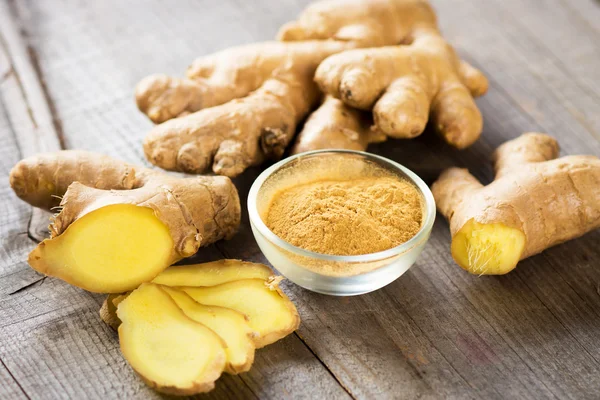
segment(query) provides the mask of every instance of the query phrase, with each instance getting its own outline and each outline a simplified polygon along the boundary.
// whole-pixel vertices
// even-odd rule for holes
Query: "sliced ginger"
[[[514,269],[519,261],[555,245],[580,236],[600,226],[600,159],[592,156],[569,156],[557,158],[559,150],[557,142],[547,134],[527,133],[498,147],[494,155],[496,179],[485,187],[465,169],[451,168],[445,171],[431,188],[439,210],[449,220],[452,239],[451,249],[454,259],[461,267],[474,274],[504,274]]]
[[[59,236],[53,239],[46,239],[30,253],[28,262],[36,270],[44,274],[57,277],[75,286],[84,287],[90,291],[102,293],[126,291],[138,286],[140,282],[150,281],[172,261],[173,241],[168,229],[154,214],[153,209],[126,204],[118,204],[100,208],[85,215],[74,222]]]
[[[185,395],[206,392],[214,389],[214,383],[220,376],[225,367],[226,359],[225,344],[217,334],[206,326],[190,318],[180,309],[172,298],[156,284],[143,284],[119,304],[117,314],[122,323],[119,328],[119,336],[122,353],[132,367],[148,385],[163,393]]]
[[[248,371],[250,368],[254,359],[255,346],[253,339],[257,334],[251,329],[247,317],[243,314],[228,308],[213,306],[207,306],[197,302],[184,292],[176,289],[163,286],[162,289],[167,292],[176,303],[179,308],[190,318],[205,325],[222,338],[226,345],[226,353],[227,359],[225,371],[232,374],[235,374]]]
[[[248,316],[251,328],[260,335],[255,339],[256,348],[260,348],[272,343],[286,336],[298,328],[300,319],[293,303],[281,292],[276,281],[266,282],[260,279],[243,279],[209,287],[183,287],[179,288],[201,304],[230,308]]]
[[[170,267],[162,272],[154,278],[153,283],[169,286],[212,286],[237,280],[244,279],[261,279],[266,280],[273,275],[273,271],[265,265],[237,260],[219,260],[214,262]]]
[[[134,289],[144,282],[150,281],[160,272],[180,259],[195,254],[199,248],[234,234],[240,223],[240,206],[237,192],[231,181],[225,177],[175,178],[163,173],[130,165],[103,155],[81,151],[63,151],[54,153],[42,154],[20,161],[11,171],[10,184],[18,196],[33,205],[49,209],[56,206],[56,198],[62,198],[58,212],[50,227],[51,237],[41,243],[29,256],[30,265],[39,272],[62,279],[72,284],[94,292],[117,293]]]

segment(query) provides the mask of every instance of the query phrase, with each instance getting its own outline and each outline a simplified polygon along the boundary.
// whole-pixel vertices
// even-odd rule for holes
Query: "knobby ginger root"
[[[225,177],[176,178],[163,173],[130,165],[103,155],[81,151],[62,151],[57,153],[41,154],[21,161],[11,170],[10,183],[17,196],[33,205],[49,209],[57,205],[60,198],[59,212],[53,219],[50,229],[51,236],[38,245],[29,255],[29,264],[39,272],[62,279],[71,284],[93,292],[119,293],[134,289],[144,282],[150,281],[163,270],[182,258],[195,254],[200,247],[231,236],[236,232],[240,221],[240,206],[237,192],[231,181]]]
[[[298,21],[285,27],[280,36],[285,40],[303,40],[307,38],[353,38],[357,34],[371,36],[370,41],[386,47],[352,50],[330,56],[317,69],[315,78],[322,91],[340,99],[350,106],[366,110],[372,110],[375,124],[374,129],[394,138],[411,138],[421,134],[425,128],[431,113],[435,128],[448,143],[458,148],[469,147],[479,136],[482,129],[482,117],[472,98],[486,93],[488,83],[482,73],[457,57],[452,48],[439,33],[434,12],[425,0],[398,0],[390,2],[383,0],[366,1],[356,0],[326,0],[312,5],[301,16]],[[376,17],[385,12],[384,24],[379,18],[369,19],[358,24],[354,21],[355,17],[368,10]],[[330,25],[323,26],[321,21],[330,21]]]
[[[312,79],[316,68],[327,57],[353,48],[393,45],[405,42],[423,30],[437,31],[434,14],[427,2],[419,0],[327,0],[310,5],[298,20],[282,27],[278,38],[284,42],[266,42],[231,48],[196,60],[187,71],[187,78],[182,79],[159,75],[148,76],[137,85],[136,94],[138,107],[159,125],[150,132],[144,143],[145,154],[152,163],[166,169],[197,173],[212,169],[216,173],[233,177],[268,158],[278,159],[291,140],[297,124],[308,114],[321,96]],[[481,118],[469,95],[461,91],[466,83],[475,95],[483,94],[487,84],[484,76],[468,64],[460,62],[443,40],[438,37],[427,54],[427,44],[420,51],[418,76],[424,79],[429,94],[420,97],[434,97],[432,109],[439,111],[438,125],[452,144],[462,148],[476,139],[481,129]],[[338,147],[364,150],[368,142],[381,141],[386,135],[399,136],[378,125],[375,129],[364,129],[358,112],[349,112],[341,118],[339,107],[326,100],[302,132],[296,150]],[[424,101],[416,105],[408,97],[405,104],[399,100],[394,103],[400,112],[392,124],[399,124],[411,108],[424,106]],[[410,115],[420,121],[430,110],[418,109]],[[383,77],[391,76],[392,68],[379,61]],[[401,55],[399,63],[408,64],[409,55]],[[375,113],[377,121],[381,120],[379,113]],[[450,107],[449,102],[459,100]],[[403,71],[392,71],[397,75]]]
[[[502,145],[494,153],[496,179],[485,187],[465,169],[453,168],[447,169],[431,187],[439,210],[449,220],[452,238],[451,249],[454,260],[463,268],[474,274],[504,274],[514,269],[519,261],[560,243],[580,236],[600,226],[600,161],[597,157],[580,155],[557,158],[559,150],[557,142],[547,134],[527,133]]]
[[[212,168],[215,173],[233,177],[244,171],[247,167],[261,163],[266,158],[279,159],[292,139],[298,122],[306,116],[319,97],[318,90],[312,80],[317,65],[328,55],[353,47],[350,43],[330,41],[301,43],[264,42],[228,49],[195,61],[188,71],[188,81],[160,76],[151,76],[141,81],[136,90],[137,105],[157,123],[190,111],[197,112],[157,125],[144,140],[144,151],[150,161],[164,169],[200,173]],[[197,88],[193,95],[186,92],[183,88]],[[196,97],[195,101],[188,101],[188,97]]]
[[[210,391],[226,366],[226,344],[216,333],[205,325],[189,317],[166,292],[157,285],[151,284],[143,284],[119,304],[117,312],[119,318],[122,322],[118,329],[121,349],[122,353],[132,367],[149,386],[166,394],[188,395]]]

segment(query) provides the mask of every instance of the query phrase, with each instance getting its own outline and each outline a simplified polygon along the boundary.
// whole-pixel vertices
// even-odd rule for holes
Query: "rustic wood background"
[[[273,38],[279,26],[296,15],[304,7],[305,0],[146,1],[0,0],[0,399],[159,398],[132,371],[119,353],[117,335],[101,322],[97,312],[104,296],[88,293],[51,278],[43,278],[28,267],[25,256],[44,235],[48,215],[33,209],[16,198],[6,183],[10,168],[21,158],[42,151],[77,148],[101,151],[131,162],[144,162],[141,140],[152,124],[135,108],[132,92],[137,80],[154,71],[180,74],[194,57],[237,44]],[[372,294],[345,299],[318,295],[287,283],[285,290],[297,305],[304,322],[297,333],[258,352],[251,372],[222,378],[208,398],[406,398],[558,398],[565,399],[600,398],[600,230],[522,262],[516,271],[501,277],[475,277],[464,272],[450,259],[448,224],[438,217],[430,243],[416,265],[396,282]],[[492,178],[488,158],[495,146],[525,131],[549,132],[558,138],[564,154],[600,154],[600,3],[596,0],[549,0],[544,2],[513,0],[434,0],[444,32],[462,56],[487,73],[491,83],[489,93],[478,101],[486,121],[482,139],[466,152],[453,150],[428,133],[416,140],[390,142],[370,149],[406,165],[431,182],[444,166],[465,165],[484,181]],[[251,235],[246,217],[237,237],[204,250],[195,260],[235,258],[265,262]],[[260,169],[254,168],[235,181],[243,199]]]

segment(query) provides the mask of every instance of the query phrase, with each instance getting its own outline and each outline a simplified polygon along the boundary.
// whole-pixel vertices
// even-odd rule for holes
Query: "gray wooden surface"
[[[0,399],[158,398],[133,373],[119,353],[116,334],[101,322],[97,312],[103,298],[39,275],[26,266],[26,255],[44,234],[48,215],[32,209],[14,196],[7,183],[8,170],[21,158],[40,151],[68,148],[94,149],[131,162],[145,163],[140,142],[151,125],[136,109],[131,91],[138,80],[153,71],[180,74],[193,58],[231,45],[273,38],[278,27],[301,11],[305,0],[216,1],[168,0],[97,1],[57,0],[0,0],[0,389]],[[258,352],[253,370],[238,376],[224,376],[207,398],[405,398],[556,398],[565,399],[600,398],[600,231],[593,232],[580,239],[556,247],[521,263],[516,271],[501,277],[475,277],[464,272],[450,260],[448,224],[438,217],[429,244],[417,264],[401,278],[380,291],[354,298],[336,298],[314,294],[287,283],[285,290],[298,306],[303,322],[297,333]],[[488,158],[494,147],[524,131],[543,131],[557,136],[565,154],[586,153],[600,155],[600,4],[595,0],[548,0],[543,2],[514,0],[434,0],[444,32],[462,56],[486,72],[491,82],[490,92],[478,101],[486,121],[482,139],[468,151],[454,151],[429,133],[413,141],[388,142],[370,149],[409,166],[430,182],[447,165],[467,166],[483,181],[492,178]],[[193,261],[230,257],[266,262],[252,238],[246,215],[239,235],[202,251]],[[261,168],[254,168],[235,181],[243,199]]]

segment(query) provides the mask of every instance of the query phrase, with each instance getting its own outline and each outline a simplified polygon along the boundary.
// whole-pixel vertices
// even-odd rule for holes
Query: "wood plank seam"
[[[348,387],[346,387],[343,383],[335,374],[329,367],[310,346],[302,337],[296,330],[293,334],[303,343],[310,352],[328,372],[331,376],[342,388],[352,399],[358,399],[353,394]]]
[[[21,391],[25,397],[26,399],[31,400],[31,398],[27,393],[22,386],[14,376],[3,360],[0,357],[0,362],[9,375],[13,380],[17,386]]]

